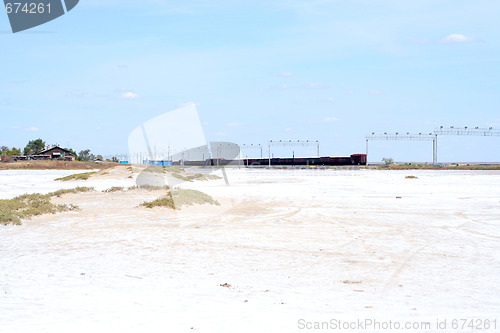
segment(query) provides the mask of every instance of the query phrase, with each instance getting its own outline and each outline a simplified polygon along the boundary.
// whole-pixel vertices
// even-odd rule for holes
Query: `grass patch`
[[[103,191],[104,192],[108,193],[112,192],[123,191],[124,189],[124,187],[119,187],[116,186],[112,187]]]
[[[179,208],[184,205],[205,204],[215,205],[220,206],[220,203],[207,194],[200,191],[189,189],[177,189],[172,191],[171,192],[172,196],[176,204]]]
[[[17,225],[21,225],[21,220],[13,211],[9,210],[0,210],[0,224],[6,225],[10,224]]]
[[[174,177],[181,180],[186,181],[193,181],[191,180],[190,180],[187,178],[176,172],[173,172],[172,175]]]
[[[196,190],[186,189],[176,189],[171,191],[165,196],[149,202],[144,202],[140,205],[148,208],[161,207],[166,207],[172,209],[179,209],[183,206],[189,206],[197,204],[201,205],[203,204],[207,204],[220,206],[220,203],[207,194]]]
[[[12,199],[8,199],[0,200],[0,224],[6,225],[8,224],[21,225],[21,219],[29,219],[32,217],[47,214],[54,214],[59,212],[79,210],[78,206],[71,204],[54,204],[50,201],[52,197],[59,197],[66,194],[72,194],[92,191],[95,189],[88,187],[79,187],[72,189],[63,189],[46,194],[34,193],[36,194],[26,194],[18,196]]]
[[[142,185],[138,186],[132,186],[127,189],[130,190],[142,189],[150,191],[163,190],[170,190],[170,187],[166,185],[164,186],[145,185]]]
[[[178,173],[172,173],[172,176],[176,178],[180,179],[184,181],[192,182],[196,180],[203,181],[214,180],[221,179],[221,177],[215,175],[207,174],[202,174],[198,173],[193,175],[188,175],[184,176]]]
[[[175,209],[175,206],[173,198],[169,196],[165,196],[149,202],[144,202],[140,205],[147,208],[162,207],[170,208],[171,209]]]
[[[411,175],[404,177],[407,179],[418,179],[418,177]]]
[[[185,171],[185,169],[178,166],[166,166],[164,167],[165,171],[173,173],[180,173]]]
[[[63,181],[80,180],[88,180],[88,178],[94,174],[96,174],[96,172],[86,172],[88,173],[83,173],[75,174],[59,178],[55,179],[57,181]]]
[[[92,187],[77,187],[73,189],[61,189],[54,192],[49,193],[50,197],[51,196],[59,197],[66,194],[74,194],[84,192],[89,192],[94,191],[94,188]]]

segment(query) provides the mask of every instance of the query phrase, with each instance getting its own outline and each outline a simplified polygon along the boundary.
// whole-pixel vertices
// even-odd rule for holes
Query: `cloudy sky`
[[[264,144],[269,140],[320,140],[322,155],[342,156],[365,151],[365,135],[372,132],[431,132],[440,125],[493,127],[500,128],[500,0],[252,0],[173,1],[159,0],[82,0],[76,8],[58,19],[28,31],[12,35],[6,13],[0,14],[1,75],[0,80],[0,145],[24,146],[28,140],[39,138],[78,150],[89,148],[96,154],[119,154],[127,152],[127,137],[134,128],[151,118],[190,102],[196,103],[208,141],[228,141],[240,144]],[[458,137],[440,137],[439,161],[500,161],[500,138]],[[370,161],[376,162],[387,156],[400,161],[432,161],[432,144],[428,142],[370,142]],[[315,147],[299,152],[304,155],[315,155]]]

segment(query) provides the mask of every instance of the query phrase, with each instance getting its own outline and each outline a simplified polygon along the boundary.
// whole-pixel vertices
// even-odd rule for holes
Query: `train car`
[[[349,157],[318,157],[294,158],[296,157],[288,158],[257,158],[241,159],[239,162],[240,165],[249,166],[269,166],[267,165],[276,166],[337,166],[360,165],[366,165],[366,154],[354,154]],[[172,165],[198,166],[220,166],[218,167],[229,165],[235,161],[222,159],[207,159],[203,161],[174,161]]]

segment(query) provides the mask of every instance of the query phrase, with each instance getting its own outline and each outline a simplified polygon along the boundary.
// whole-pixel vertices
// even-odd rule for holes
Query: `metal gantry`
[[[393,140],[416,141],[433,141],[433,163],[436,164],[437,162],[437,135],[433,133],[408,133],[410,132],[402,133],[397,132],[391,133],[386,132],[382,134],[378,134],[374,132],[370,135],[366,136],[366,148],[367,162],[368,160],[368,146],[369,140]]]
[[[433,141],[433,164],[437,164],[438,156],[438,135],[454,135],[477,136],[500,136],[500,130],[491,127],[487,128],[473,127],[457,127],[453,126],[447,127],[441,126],[430,133],[398,133],[400,132],[392,133],[385,132],[382,134],[373,132],[365,137],[366,139],[366,154],[368,159],[368,146],[369,140],[395,140],[418,141]]]
[[[307,141],[295,140],[270,140],[268,143],[269,162],[269,166],[271,166],[271,147],[274,146],[300,146],[304,147],[311,146],[316,146],[317,148],[317,156],[320,157],[320,143],[318,140],[314,141],[306,140]]]
[[[241,151],[256,150],[260,150],[260,158],[263,158],[263,146],[260,144],[243,144],[240,146],[241,150]]]
[[[459,128],[452,126],[446,128],[443,126],[441,126],[433,132],[438,135],[455,135],[478,136],[500,136],[500,130],[492,127],[487,128],[473,127],[467,127]]]

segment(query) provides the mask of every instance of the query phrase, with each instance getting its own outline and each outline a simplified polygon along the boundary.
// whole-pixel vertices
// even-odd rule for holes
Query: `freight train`
[[[289,158],[256,158],[242,159],[238,162],[237,160],[215,159],[208,159],[204,161],[174,161],[172,165],[199,166],[223,166],[231,164],[233,165],[238,164],[248,166],[328,166],[338,166],[361,165],[366,165],[367,158],[367,154],[354,154],[349,157],[309,157],[301,158],[297,157]]]

